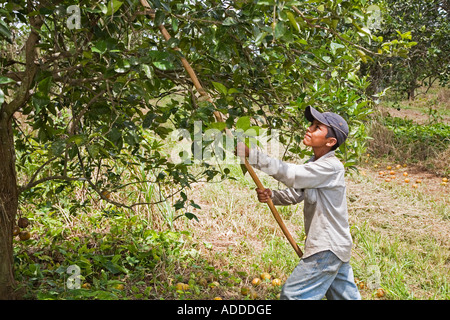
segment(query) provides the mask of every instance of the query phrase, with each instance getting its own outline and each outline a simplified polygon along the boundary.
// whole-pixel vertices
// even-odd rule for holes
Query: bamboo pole
[[[295,241],[285,225],[275,206],[269,197],[267,203],[275,219],[282,230],[283,233],[292,246],[299,257],[301,258],[303,254],[297,243]],[[188,61],[184,57],[180,57],[183,66],[190,77],[196,89],[200,95],[206,97],[208,102],[209,102],[215,106],[214,102],[207,92],[205,91],[198,78]],[[247,160],[244,156],[244,164],[248,172],[252,178],[258,189],[265,189],[263,185],[255,172]],[[158,26],[158,28],[167,42],[172,38],[163,24]],[[154,10],[150,6],[146,0],[140,0],[141,3],[146,10],[153,19],[154,17]],[[214,111],[214,115],[217,122],[224,122],[223,118],[222,113],[218,111]],[[226,130],[228,135],[232,134],[227,128]],[[177,46],[175,50],[180,50]]]

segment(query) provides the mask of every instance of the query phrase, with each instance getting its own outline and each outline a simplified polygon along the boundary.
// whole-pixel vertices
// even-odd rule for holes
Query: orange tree
[[[192,174],[188,163],[174,164],[160,151],[161,145],[147,136],[164,139],[176,128],[184,128],[193,133],[194,121],[202,120],[207,128],[214,121],[213,112],[215,108],[225,114],[227,127],[233,127],[238,117],[250,117],[254,125],[282,131],[282,139],[293,153],[301,157],[306,154],[300,144],[304,122],[302,113],[307,104],[341,113],[348,121],[352,129],[352,137],[339,153],[348,166],[354,165],[365,144],[364,122],[370,111],[370,99],[363,93],[368,84],[365,78],[358,77],[359,64],[378,56],[357,43],[376,43],[377,39],[366,26],[368,21],[367,0],[305,1],[220,1],[210,0],[188,1],[149,1],[156,14],[150,18],[138,0],[89,1],[85,0],[20,0],[12,2],[1,0],[0,5],[0,273],[0,299],[13,298],[14,283],[12,236],[19,204],[23,202],[40,201],[45,197],[40,186],[52,184],[56,193],[83,186],[103,200],[132,210],[136,204],[112,201],[105,190],[117,189],[124,185],[120,173],[113,170],[107,163],[139,164],[156,173],[154,183],[175,185],[182,198],[175,204],[178,209],[189,204],[182,190],[201,178],[211,179],[222,171],[205,163],[201,173]],[[187,57],[203,85],[215,97],[215,106],[199,97],[181,66],[179,56]],[[163,23],[172,36],[170,41],[164,41],[156,27]],[[162,104],[158,100],[175,93],[177,97]],[[142,182],[136,177],[133,183]],[[188,218],[196,217],[186,212]]]

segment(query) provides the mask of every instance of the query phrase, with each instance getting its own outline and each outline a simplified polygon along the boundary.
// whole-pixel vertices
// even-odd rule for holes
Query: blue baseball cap
[[[337,141],[338,146],[345,142],[348,136],[349,132],[349,128],[347,123],[344,118],[337,114],[332,112],[325,112],[321,113],[311,106],[307,106],[304,113],[307,120],[311,122],[316,120],[325,125],[329,127],[334,131]]]

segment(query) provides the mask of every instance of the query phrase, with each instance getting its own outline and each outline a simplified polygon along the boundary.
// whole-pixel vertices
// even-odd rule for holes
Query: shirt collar
[[[330,151],[318,159],[319,160],[325,159],[327,158],[335,155],[335,151],[333,150]],[[314,155],[306,162],[313,162],[315,161],[315,157]]]

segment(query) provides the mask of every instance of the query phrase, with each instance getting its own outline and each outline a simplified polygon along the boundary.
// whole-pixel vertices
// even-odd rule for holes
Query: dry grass
[[[365,169],[366,175],[353,178],[348,180],[350,223],[354,226],[353,233],[355,242],[354,255],[355,274],[368,277],[367,271],[369,266],[375,266],[381,270],[381,286],[389,292],[389,299],[448,299],[449,293],[448,271],[450,264],[450,214],[448,210],[448,190],[441,186],[439,191],[442,195],[438,197],[426,192],[427,187],[426,182],[418,189],[411,189],[410,185],[406,184],[386,182],[378,178],[378,174],[375,170]],[[366,288],[361,291],[366,299],[373,298],[373,290]]]

